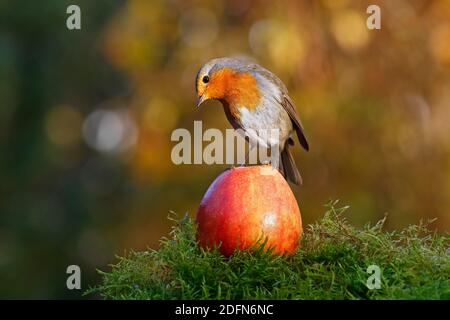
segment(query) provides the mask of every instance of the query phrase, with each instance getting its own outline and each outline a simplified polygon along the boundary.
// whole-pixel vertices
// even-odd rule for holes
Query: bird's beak
[[[197,107],[201,107],[200,106],[203,102],[207,100],[206,96],[203,94],[202,95],[198,97],[197,102]]]

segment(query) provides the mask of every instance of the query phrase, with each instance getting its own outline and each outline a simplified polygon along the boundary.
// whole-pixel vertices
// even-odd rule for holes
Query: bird
[[[255,63],[247,60],[238,58],[223,57],[209,60],[200,67],[196,77],[197,108],[208,100],[219,100],[222,104],[226,117],[234,129],[241,129],[252,145],[260,144],[266,147],[272,147],[277,144],[280,156],[278,169],[285,178],[297,185],[302,185],[302,178],[289,148],[294,145],[294,131],[297,136],[301,146],[308,152],[309,145],[301,122],[294,103],[290,97],[286,86],[274,73]],[[279,137],[276,142],[269,139],[263,140],[257,133],[272,129],[278,129]]]

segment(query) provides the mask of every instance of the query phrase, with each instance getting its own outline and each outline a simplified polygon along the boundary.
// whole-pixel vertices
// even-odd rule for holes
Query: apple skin
[[[270,246],[275,254],[286,255],[294,253],[298,245],[302,232],[302,225],[299,207],[290,187],[282,175],[270,165],[261,165],[259,166],[236,167],[223,172],[210,186],[203,198],[197,213],[197,239],[201,247],[208,248],[221,244],[220,251],[224,256],[231,256],[236,249],[244,250],[253,246],[260,238],[267,239],[266,251]]]

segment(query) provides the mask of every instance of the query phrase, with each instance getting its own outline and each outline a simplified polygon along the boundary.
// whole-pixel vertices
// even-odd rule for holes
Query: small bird
[[[294,145],[293,132],[295,131],[302,146],[305,150],[309,150],[309,146],[303,131],[302,125],[294,104],[288,94],[288,90],[281,80],[271,72],[257,64],[240,59],[223,57],[210,60],[201,67],[196,78],[196,89],[198,97],[197,107],[207,100],[213,99],[221,102],[228,120],[235,130],[242,129],[246,134],[251,145],[259,144],[271,148],[275,143],[279,146],[280,154],[279,169],[283,176],[297,185],[302,184],[302,179],[289,148]],[[278,141],[264,140],[258,135],[258,131],[278,129],[279,137]]]

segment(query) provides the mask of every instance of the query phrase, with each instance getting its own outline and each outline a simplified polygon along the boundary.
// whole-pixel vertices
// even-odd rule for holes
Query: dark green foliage
[[[217,250],[205,251],[198,247],[195,238],[195,222],[187,216],[176,224],[171,233],[171,239],[162,239],[160,250],[152,250],[131,253],[112,266],[111,272],[101,272],[104,284],[92,289],[88,293],[96,292],[109,299],[450,299],[450,280],[449,235],[438,235],[429,231],[425,225],[412,226],[400,232],[386,232],[382,230],[384,219],[373,226],[368,225],[361,229],[354,228],[345,221],[343,214],[346,208],[335,208],[337,202],[328,204],[328,210],[322,220],[307,227],[296,254],[290,257],[280,257],[263,251],[257,247],[252,251],[239,251],[230,258],[222,257]],[[369,290],[366,286],[368,265],[379,265],[382,271],[381,289]]]

